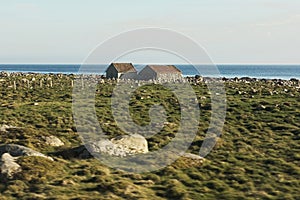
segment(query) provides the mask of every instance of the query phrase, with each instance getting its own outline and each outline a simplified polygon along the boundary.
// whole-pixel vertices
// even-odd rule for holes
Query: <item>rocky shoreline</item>
[[[64,78],[70,79],[81,78],[90,79],[88,78],[102,80],[110,82],[111,81],[117,81],[114,79],[107,79],[104,75],[88,74],[73,74],[51,73],[44,73],[22,72],[8,72],[2,71],[0,74],[0,82],[10,81],[15,80],[22,78],[23,83],[32,82],[37,80],[43,78],[50,83],[51,79],[66,79]],[[183,80],[193,83],[202,82],[212,81],[231,82],[236,82],[251,83],[253,82],[270,83],[282,85],[300,85],[300,79],[292,78],[288,80],[282,79],[272,79],[262,78],[240,77],[229,78],[223,77],[203,77],[199,75],[193,76],[186,76]],[[131,80],[134,81],[138,81],[140,80]]]

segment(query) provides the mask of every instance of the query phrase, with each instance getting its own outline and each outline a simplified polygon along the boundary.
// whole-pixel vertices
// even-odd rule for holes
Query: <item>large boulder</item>
[[[146,139],[142,136],[138,134],[134,134],[130,135],[126,135],[111,139],[112,140],[105,139],[95,142],[90,143],[86,145],[88,150],[92,153],[104,153],[109,155],[123,157],[137,154],[146,153],[148,152],[148,144]]]
[[[1,174],[7,177],[8,178],[12,178],[15,173],[21,172],[21,167],[16,161],[17,158],[12,156],[8,153],[4,153],[1,157]]]
[[[133,134],[131,135],[126,135],[115,138],[114,138],[111,140],[115,145],[120,146],[124,148],[127,148],[128,150],[133,152],[134,154],[139,153],[147,153],[148,151],[148,143],[146,139],[142,136],[138,134]]]

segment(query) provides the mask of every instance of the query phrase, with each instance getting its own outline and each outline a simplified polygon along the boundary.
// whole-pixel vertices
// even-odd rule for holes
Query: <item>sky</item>
[[[300,0],[294,0],[175,0],[153,0],[149,1],[141,0],[112,0],[108,1],[98,0],[51,0],[47,1],[35,0],[0,0],[0,63],[82,63],[92,50],[101,43],[117,34],[137,28],[154,27],[174,30],[191,38],[204,48],[214,63],[277,64],[300,64]],[[143,53],[139,53],[138,57],[143,57]],[[134,55],[132,55],[130,59],[134,62]]]

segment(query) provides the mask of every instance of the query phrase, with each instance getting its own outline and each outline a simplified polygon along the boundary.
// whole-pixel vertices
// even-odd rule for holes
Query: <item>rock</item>
[[[251,93],[249,94],[255,94],[259,91],[257,89],[253,88],[251,88]]]
[[[26,147],[20,145],[12,144],[3,144],[5,145],[0,145],[0,149],[1,161],[1,175],[3,175],[7,178],[9,179],[13,177],[13,175],[21,171],[21,167],[16,161],[18,157],[23,156],[34,156],[43,157],[53,161],[53,159],[41,153]]]
[[[110,155],[113,155],[114,153],[114,148],[115,148],[113,143],[110,140],[104,139],[96,142],[91,142],[93,143],[86,144],[88,150],[92,153],[106,153]]]
[[[181,162],[180,166],[181,168],[185,168],[201,166],[203,164],[204,158],[198,155],[190,153],[183,153],[179,159],[178,158],[179,162]]]
[[[270,93],[268,94],[272,96],[273,95],[273,91],[271,90],[267,91]]]
[[[139,154],[148,152],[148,144],[146,139],[142,136],[138,134],[135,134],[131,135],[126,135],[111,139],[112,140],[105,139],[87,144],[87,149],[92,153],[104,153],[109,155],[123,157],[131,155]]]
[[[5,177],[9,178],[9,179],[13,177],[13,175],[17,173],[22,171],[21,166],[17,163],[14,161],[18,158],[13,157],[8,153],[4,153],[1,158],[1,164],[2,162],[1,169],[1,174],[7,176]]]
[[[190,153],[184,153],[182,156],[182,157],[187,158],[194,160],[202,160],[200,161],[204,160],[204,158],[198,155]]]
[[[133,182],[137,185],[153,185],[156,183],[154,181],[150,180],[140,180]]]
[[[62,180],[61,184],[62,186],[75,185],[76,183],[72,180]]]
[[[267,107],[263,105],[259,105],[257,108],[257,110],[265,110],[266,108]]]
[[[54,136],[46,136],[42,138],[44,139],[46,144],[50,146],[55,147],[63,146],[64,144],[60,139]]]
[[[0,131],[5,132],[7,132],[9,129],[16,128],[18,127],[7,125],[3,125],[0,127]]]
[[[122,147],[127,148],[137,153],[147,153],[148,151],[148,144],[146,139],[142,136],[138,134],[135,134],[131,135],[127,135],[121,136],[117,138],[112,139],[111,141],[115,144]]]
[[[5,145],[0,145],[0,155],[4,154],[5,153],[9,153],[10,155],[18,157],[19,156],[34,156],[43,157],[48,159],[52,161],[53,161],[53,158],[47,156],[41,153],[31,149],[24,146],[13,144],[3,144]]]

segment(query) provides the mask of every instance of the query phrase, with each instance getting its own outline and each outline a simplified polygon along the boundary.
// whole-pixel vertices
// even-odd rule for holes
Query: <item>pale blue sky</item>
[[[171,29],[184,34],[192,38],[205,48],[215,63],[300,63],[300,0],[185,0],[153,0],[149,1],[141,0],[112,0],[108,1],[94,0],[8,0],[0,0],[0,63],[81,63],[89,53],[93,49],[100,43],[114,35],[128,30],[145,27],[158,27]]]

